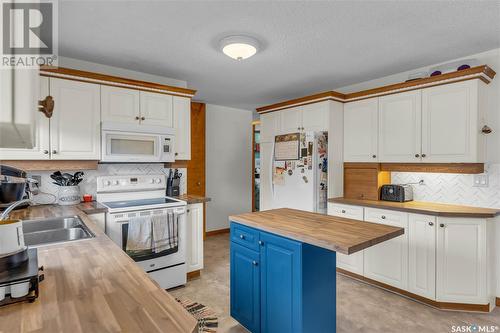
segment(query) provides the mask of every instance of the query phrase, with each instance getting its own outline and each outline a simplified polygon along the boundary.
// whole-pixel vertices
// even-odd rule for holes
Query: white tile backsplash
[[[84,174],[84,179],[80,184],[80,191],[81,195],[86,194],[91,194],[95,200],[96,192],[96,179],[98,176],[113,175],[130,175],[153,174],[165,174],[168,178],[169,168],[164,168],[164,163],[156,163],[154,164],[99,164],[97,170],[83,170]],[[42,193],[34,197],[37,203],[52,203],[55,195],[57,198],[58,186],[52,183],[50,176],[54,171],[42,171],[38,172],[30,172],[28,176],[41,175],[41,185],[40,189]],[[185,194],[187,190],[187,168],[179,168],[179,170],[182,174],[180,185],[180,193]],[[73,173],[80,170],[73,170],[63,172]]]
[[[423,201],[445,203],[483,207],[500,208],[500,164],[490,164],[485,166],[485,172],[489,177],[489,187],[473,187],[473,181],[474,175],[462,174],[430,173],[400,172],[392,172],[391,176],[393,184],[416,183],[424,179],[424,185],[413,185],[414,195],[414,200]]]

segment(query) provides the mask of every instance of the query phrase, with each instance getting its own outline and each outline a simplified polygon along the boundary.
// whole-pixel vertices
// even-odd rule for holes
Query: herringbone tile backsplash
[[[92,194],[95,200],[96,192],[96,179],[98,176],[115,175],[130,175],[153,174],[165,174],[168,178],[169,168],[164,168],[164,164],[160,163],[154,164],[99,164],[97,170],[84,170],[84,179],[80,184],[80,191],[81,195],[86,194]],[[37,203],[52,203],[58,192],[58,186],[52,183],[50,176],[54,171],[46,171],[42,172],[33,172],[28,176],[41,175],[41,193],[34,198]],[[182,174],[180,186],[180,193],[185,195],[187,187],[187,169],[183,168],[178,169]],[[72,174],[78,170],[72,171],[64,171]]]
[[[413,183],[417,183],[421,180],[424,180],[424,185],[413,185],[414,195],[414,200],[456,204],[483,207],[500,208],[500,164],[485,165],[485,169],[489,176],[489,187],[473,187],[473,175],[457,174],[431,173],[391,172],[392,183],[396,184]]]

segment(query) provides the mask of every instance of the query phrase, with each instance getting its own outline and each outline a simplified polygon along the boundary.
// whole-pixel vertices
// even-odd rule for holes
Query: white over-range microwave
[[[127,162],[131,163],[144,162],[152,163],[157,162],[175,162],[174,142],[175,136],[175,129],[167,127],[148,125],[124,124],[108,122],[102,122],[102,131],[101,142],[102,146],[101,153],[101,162]]]

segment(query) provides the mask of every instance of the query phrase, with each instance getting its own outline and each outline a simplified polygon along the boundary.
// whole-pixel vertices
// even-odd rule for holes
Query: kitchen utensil
[[[24,237],[23,233],[22,224],[22,220],[0,220],[0,257],[4,257],[16,254],[16,253],[25,249]]]

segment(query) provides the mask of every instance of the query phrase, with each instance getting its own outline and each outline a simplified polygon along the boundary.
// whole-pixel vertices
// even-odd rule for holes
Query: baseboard
[[[225,228],[225,229],[214,230],[212,231],[208,231],[205,233],[207,237],[213,236],[221,234],[225,234],[230,232],[230,230],[229,228]]]
[[[490,308],[489,304],[470,304],[462,303],[440,302],[426,298],[398,288],[365,277],[348,271],[337,267],[337,272],[361,281],[403,296],[425,304],[441,310],[455,310],[462,311],[485,312],[487,313],[490,312]],[[498,306],[499,301],[498,297],[496,300]]]
[[[188,272],[187,275],[187,280],[191,280],[195,278],[197,278],[201,276],[201,270],[194,270],[196,271]]]

